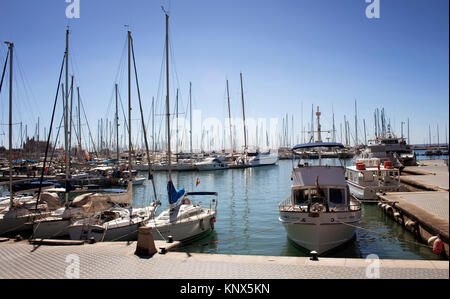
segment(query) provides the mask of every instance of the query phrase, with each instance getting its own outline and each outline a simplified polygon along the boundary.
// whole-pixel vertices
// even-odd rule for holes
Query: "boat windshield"
[[[332,205],[341,205],[346,204],[345,189],[341,188],[310,188],[308,189],[299,189],[293,190],[293,195],[294,205],[305,205],[317,203],[323,204],[327,203],[327,198],[329,198],[328,203]]]

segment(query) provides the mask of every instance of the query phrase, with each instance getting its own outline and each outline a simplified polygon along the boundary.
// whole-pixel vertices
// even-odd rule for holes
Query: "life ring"
[[[191,202],[188,198],[184,198],[182,202],[182,204],[187,204],[187,205],[191,204]]]

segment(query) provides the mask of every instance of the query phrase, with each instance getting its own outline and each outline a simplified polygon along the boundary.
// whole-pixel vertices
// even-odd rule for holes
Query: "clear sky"
[[[357,102],[359,139],[363,139],[363,118],[366,122],[368,136],[373,137],[373,115],[375,108],[384,108],[396,134],[400,135],[401,123],[410,119],[411,144],[428,142],[428,126],[431,125],[433,143],[436,139],[438,124],[441,143],[445,142],[444,129],[448,131],[449,89],[449,0],[380,0],[380,19],[366,18],[366,8],[369,4],[362,0],[156,0],[146,1],[80,0],[80,19],[67,19],[65,11],[69,4],[62,0],[31,1],[1,0],[0,5],[0,41],[14,41],[16,50],[14,122],[28,123],[28,134],[33,135],[38,116],[41,124],[41,137],[49,125],[61,61],[64,53],[66,25],[70,25],[71,70],[80,89],[92,130],[96,131],[99,118],[113,118],[113,87],[117,79],[125,106],[127,91],[124,52],[127,24],[132,31],[145,113],[149,116],[152,96],[158,99],[158,113],[163,113],[162,103],[164,79],[161,72],[164,50],[165,18],[160,6],[164,5],[170,12],[170,30],[173,64],[172,73],[174,88],[179,87],[184,111],[187,105],[189,81],[193,84],[194,109],[200,109],[203,117],[227,117],[225,79],[230,81],[232,117],[241,117],[239,72],[243,72],[247,118],[281,118],[287,114],[294,117],[295,132],[300,132],[303,106],[303,126],[311,119],[311,105],[320,105],[323,129],[331,129],[331,112],[333,107],[338,132],[345,115],[354,131],[355,98]],[[0,123],[5,124],[8,120],[7,83],[0,94]],[[3,125],[0,129],[0,143],[6,145],[7,128]],[[0,56],[2,67],[8,49],[2,42]],[[134,120],[140,117],[134,90]]]

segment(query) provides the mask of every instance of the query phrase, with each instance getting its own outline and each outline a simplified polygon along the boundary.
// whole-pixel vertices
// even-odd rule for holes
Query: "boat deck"
[[[285,279],[330,278],[337,277],[343,279],[354,278],[367,278],[366,271],[369,262],[364,259],[330,258],[322,258],[318,261],[312,261],[308,258],[297,257],[251,256],[185,253],[181,252],[169,252],[165,255],[157,254],[150,258],[141,258],[134,255],[136,242],[100,243],[91,245],[71,246],[34,246],[24,242],[15,243],[10,241],[0,243],[0,278],[72,278],[74,266],[79,260],[79,278],[85,279],[100,278],[143,278],[204,279]],[[380,278],[438,278],[449,279],[449,261],[413,260],[379,260],[380,270]]]

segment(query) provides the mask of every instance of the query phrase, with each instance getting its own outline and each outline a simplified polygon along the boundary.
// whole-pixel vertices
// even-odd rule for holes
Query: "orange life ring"
[[[187,205],[191,204],[191,202],[188,198],[184,198],[182,202],[182,204],[187,204]]]

